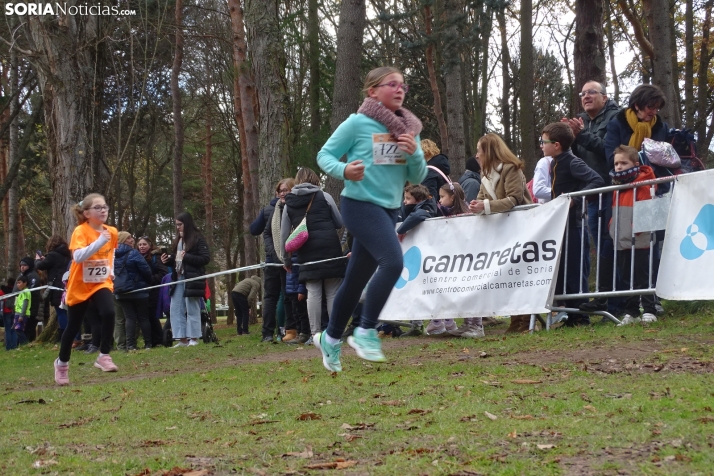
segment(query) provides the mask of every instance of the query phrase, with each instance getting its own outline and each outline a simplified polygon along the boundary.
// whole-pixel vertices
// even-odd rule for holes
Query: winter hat
[[[122,231],[118,233],[118,243],[120,244],[122,244],[126,241],[127,237],[128,239],[131,235],[132,234],[126,231]]]
[[[475,173],[480,173],[481,169],[475,157],[469,157],[466,161],[466,169]]]
[[[30,257],[23,257],[20,261],[20,265],[24,264],[30,268],[30,269],[34,268],[34,260]]]

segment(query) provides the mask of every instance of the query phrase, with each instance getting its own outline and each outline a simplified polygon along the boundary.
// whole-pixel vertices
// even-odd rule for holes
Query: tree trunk
[[[175,48],[171,76],[171,93],[173,104],[174,136],[173,189],[173,201],[174,217],[184,211],[183,202],[183,180],[182,167],[184,136],[184,130],[182,116],[182,111],[181,90],[179,84],[179,79],[183,57],[183,46],[184,40],[182,26],[183,0],[176,0],[175,9]]]
[[[573,93],[573,102],[576,114],[583,111],[578,95],[585,83],[592,80],[606,84],[606,63],[604,51],[604,41],[603,18],[604,0],[575,0],[575,19],[574,68],[575,83]]]
[[[533,123],[534,111],[533,105],[534,97],[533,91],[534,87],[533,81],[534,73],[532,31],[532,0],[522,0],[520,15],[521,36],[520,40],[521,60],[519,72],[519,85],[520,89],[519,98],[520,106],[519,115],[521,134],[521,150],[520,157],[525,163],[527,177],[531,177],[536,164],[536,134]]]
[[[259,261],[256,240],[247,231],[251,222],[257,215],[259,210],[258,203],[259,194],[258,179],[259,170],[258,147],[258,127],[255,115],[255,87],[246,58],[247,47],[245,37],[245,29],[242,11],[239,0],[228,0],[228,7],[231,18],[234,75],[233,90],[235,118],[239,130],[241,153],[242,193],[243,200],[242,214],[242,224],[244,232],[245,260],[246,264],[253,264]]]
[[[652,45],[654,54],[652,58],[653,68],[653,83],[661,88],[666,99],[666,104],[659,114],[671,127],[681,128],[681,118],[679,104],[678,88],[675,68],[673,60],[672,42],[670,26],[670,6],[668,0],[643,0],[643,5],[647,19],[649,39]]]
[[[613,88],[613,99],[618,105],[620,98],[618,75],[616,69],[615,61],[614,42],[612,30],[612,20],[611,15],[612,9],[609,1],[604,2],[605,7],[606,29],[609,57]]]
[[[708,75],[709,65],[712,58],[712,52],[709,46],[712,10],[714,5],[714,0],[708,0],[705,6],[705,15],[702,27],[702,36],[698,74],[698,94],[699,98],[698,102],[697,121],[695,130],[697,134],[697,149],[700,156],[706,159],[710,153],[709,149],[711,142],[711,131],[714,130],[714,123],[707,118],[713,113],[708,108],[709,97]]]
[[[688,128],[692,127],[694,123],[695,108],[694,99],[694,57],[693,0],[685,0],[685,55],[684,88],[685,95],[684,106],[684,126]]]
[[[310,117],[310,138],[311,142],[310,153],[313,159],[317,156],[321,144],[319,144],[322,119],[320,113],[320,57],[318,3],[317,0],[308,0],[308,29],[310,80],[309,85]]]
[[[212,150],[213,146],[212,141],[211,111],[207,108],[206,117],[206,129],[205,152],[202,170],[202,177],[204,185],[205,230],[205,237],[208,247],[215,255],[213,226],[213,205],[212,207],[213,194],[212,183],[213,185],[212,162]],[[209,278],[208,283],[213,301],[210,312],[212,322],[216,324],[216,293],[215,278]],[[205,103],[210,104],[208,97]]]
[[[260,203],[266,203],[275,196],[274,190],[277,183],[286,174],[287,136],[286,107],[287,95],[285,85],[285,67],[286,59],[279,25],[278,10],[278,0],[267,1],[246,0],[245,23],[251,39],[251,62],[259,103],[259,145],[258,149],[260,165],[259,180]]]
[[[489,45],[493,21],[492,23],[493,12],[490,7],[486,7],[485,11],[481,12],[481,24],[482,38],[480,42],[480,52],[476,52],[482,57],[479,62],[480,74],[480,91],[478,95],[474,94],[474,140],[476,141],[486,133],[486,126],[488,95],[489,61]],[[474,85],[478,84],[478,78],[474,77]]]
[[[447,25],[445,29],[444,62],[443,74],[446,94],[446,116],[448,132],[448,146],[447,153],[450,159],[451,177],[457,180],[465,170],[465,139],[463,113],[463,95],[461,75],[461,51],[459,46],[461,33],[456,23],[463,10],[463,3],[459,0],[446,0],[444,4],[444,10],[447,15]]]
[[[8,276],[16,276],[18,271],[19,253],[19,229],[20,225],[19,216],[19,198],[20,192],[18,180],[15,178],[11,184],[8,196],[9,219],[7,223],[8,231],[8,251],[7,272]],[[19,85],[19,68],[17,51],[13,48],[10,53],[10,93],[12,93],[10,107],[10,122],[8,150],[9,164],[19,163],[18,150],[18,121],[17,112],[19,108],[19,93],[18,89]]]
[[[342,0],[340,8],[340,17],[337,35],[335,76],[332,103],[332,112],[330,120],[331,131],[335,130],[350,114],[356,112],[360,104],[360,94],[362,83],[361,67],[364,30],[366,22],[366,7],[365,0]],[[325,185],[325,190],[337,200],[344,186],[343,181],[328,176]]]
[[[102,17],[92,16],[66,15],[58,18],[49,16],[28,16],[26,26],[32,50],[27,56],[34,65],[43,97],[45,118],[44,129],[46,137],[52,199],[52,232],[68,239],[76,223],[71,208],[89,192],[104,190],[109,177],[109,172],[102,155],[101,132],[103,81],[103,57],[102,42],[105,36],[101,31]],[[80,2],[66,2],[75,5]]]
[[[434,41],[432,37],[432,15],[431,8],[428,4],[424,9],[425,32],[428,39],[428,44],[426,48],[425,55],[426,63],[429,77],[430,87],[432,92],[434,105],[433,106],[436,121],[439,129],[441,146],[444,150],[448,150],[448,132],[444,118],[440,92],[439,90],[434,62]]]
[[[498,9],[496,15],[499,26],[499,30],[501,39],[501,59],[502,81],[501,114],[501,119],[503,126],[503,138],[505,142],[511,149],[513,148],[512,139],[510,108],[510,101],[511,79],[509,68],[511,60],[508,44],[508,40],[505,17],[505,9]]]

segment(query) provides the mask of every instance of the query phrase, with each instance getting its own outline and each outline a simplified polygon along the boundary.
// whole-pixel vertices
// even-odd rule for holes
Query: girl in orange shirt
[[[92,193],[72,208],[79,225],[73,231],[69,248],[73,257],[66,289],[66,303],[68,307],[68,325],[62,337],[59,355],[54,364],[55,372],[55,380],[58,385],[69,385],[68,367],[73,339],[80,329],[83,319],[88,310],[93,307],[92,317],[101,325],[101,336],[100,353],[94,366],[106,372],[115,372],[117,368],[109,355],[112,345],[115,313],[113,291],[113,270],[114,252],[118,245],[118,233],[116,228],[105,225],[109,208],[103,196]]]

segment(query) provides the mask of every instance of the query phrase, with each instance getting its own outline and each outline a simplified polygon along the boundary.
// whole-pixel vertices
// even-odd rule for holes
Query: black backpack
[[[705,170],[705,166],[701,159],[697,156],[696,141],[694,136],[689,129],[683,129],[681,130],[673,128],[668,131],[667,141],[671,143],[681,160],[681,167],[674,172],[675,175]]]

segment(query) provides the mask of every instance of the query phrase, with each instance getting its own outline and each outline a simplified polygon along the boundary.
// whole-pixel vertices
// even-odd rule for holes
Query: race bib
[[[373,165],[405,165],[407,162],[406,158],[402,155],[402,151],[398,149],[398,144],[391,134],[387,133],[382,133],[378,134],[373,134]]]
[[[83,277],[83,283],[101,283],[107,280],[109,276],[109,259],[101,259],[99,260],[88,260],[82,263]]]

